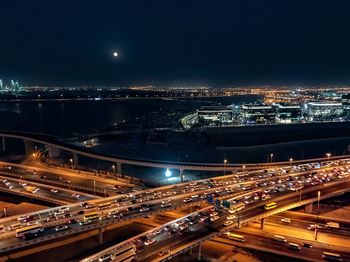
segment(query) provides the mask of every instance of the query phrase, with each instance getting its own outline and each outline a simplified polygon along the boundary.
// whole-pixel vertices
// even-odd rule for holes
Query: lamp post
[[[226,173],[226,169],[227,159],[224,159],[224,176]]]
[[[293,160],[293,158],[290,158],[289,161],[291,167]]]
[[[242,167],[242,171],[244,172],[246,167],[244,164]]]
[[[112,165],[113,173],[113,175],[116,175],[115,170],[115,165]]]
[[[167,182],[169,185],[169,178],[171,175],[171,170],[170,172],[169,168],[167,168],[165,174],[165,175],[167,178]]]
[[[326,153],[327,159],[329,161],[331,154],[332,153]]]
[[[93,180],[93,183],[94,195],[96,195],[96,180]]]
[[[73,159],[71,158],[69,159],[71,166],[72,169],[73,167]]]
[[[270,155],[270,162],[272,163],[273,162],[273,158],[274,154],[272,152]]]

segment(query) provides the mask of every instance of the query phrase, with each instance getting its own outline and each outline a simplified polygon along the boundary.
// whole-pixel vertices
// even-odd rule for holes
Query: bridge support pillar
[[[51,159],[54,158],[58,158],[60,155],[60,150],[54,147],[50,146],[51,147],[47,147],[48,149],[49,158]]]
[[[200,261],[201,261],[201,251],[202,247],[200,242],[198,249],[198,253],[197,260]]]
[[[34,151],[34,143],[31,141],[24,140],[25,152],[26,155],[29,155],[33,153]]]
[[[305,206],[305,212],[309,214],[311,214],[313,210],[313,204],[311,203]]]
[[[73,163],[76,167],[77,166],[79,165],[79,161],[78,154],[77,153],[73,153]]]
[[[122,163],[116,163],[117,174],[122,174]]]
[[[6,151],[6,138],[4,137],[2,137],[2,150],[3,152]]]
[[[263,230],[264,228],[264,222],[265,218],[262,218],[260,222],[260,229]]]
[[[183,172],[184,170],[183,169],[179,169],[180,180],[182,184],[184,181],[184,177]]]
[[[105,228],[103,227],[98,229],[98,233],[99,243],[100,245],[103,244],[103,240],[104,242],[103,238],[103,234],[105,230]]]

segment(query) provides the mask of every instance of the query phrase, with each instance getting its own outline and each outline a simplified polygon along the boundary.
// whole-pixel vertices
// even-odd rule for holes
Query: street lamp
[[[167,168],[165,174],[165,175],[167,178],[167,183],[169,183],[169,178],[171,175],[171,170],[170,172],[169,168]]]
[[[73,167],[73,159],[71,157],[69,160],[71,164],[71,167]]]
[[[273,162],[273,158],[274,154],[272,153],[270,154],[270,158],[271,164]]]
[[[96,182],[94,179],[93,182],[94,195],[96,195]]]
[[[115,170],[115,165],[112,165],[113,173],[113,175],[116,175]]]
[[[329,161],[331,154],[332,153],[326,153],[327,159]]]
[[[293,158],[290,158],[289,161],[291,167],[293,160]]]
[[[246,167],[244,164],[242,167],[242,171],[244,172]]]
[[[224,159],[224,176],[226,172],[226,169],[227,159]]]

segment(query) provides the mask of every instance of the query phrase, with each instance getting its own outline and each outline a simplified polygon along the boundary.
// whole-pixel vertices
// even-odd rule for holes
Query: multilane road
[[[87,172],[80,173],[79,171],[75,170],[59,169],[44,167],[37,163],[35,166],[29,165],[0,162],[0,174],[4,176],[35,182],[42,183],[72,190],[82,192],[103,196],[108,195],[108,196],[131,192],[134,185],[130,184],[128,185],[124,182],[104,178],[96,176]]]
[[[63,207],[53,208],[30,214],[28,220],[42,224],[45,229],[43,235],[36,239],[27,241],[19,240],[14,237],[14,232],[10,226],[17,223],[18,216],[0,220],[3,225],[5,231],[2,235],[2,240],[0,243],[0,251],[7,251],[40,242],[75,233],[102,227],[125,220],[141,217],[171,209],[200,204],[205,201],[206,195],[211,194],[218,198],[229,197],[252,191],[260,190],[261,187],[270,188],[269,191],[273,190],[284,191],[288,189],[283,187],[288,178],[290,190],[298,183],[293,179],[302,176],[311,184],[313,184],[332,179],[324,174],[319,176],[315,170],[319,172],[328,172],[333,175],[338,179],[344,175],[344,172],[348,170],[348,159],[335,162],[327,162],[320,164],[307,165],[283,168],[275,170],[264,170],[238,174],[203,180],[158,188],[152,190],[140,191],[130,194],[89,201],[86,205],[76,204]],[[93,212],[97,212],[99,219],[87,223],[82,226],[74,222],[78,220],[86,221],[85,217]],[[52,228],[58,225],[67,224],[69,219],[71,223],[65,232],[52,232]],[[61,213],[62,211],[66,217],[55,217],[55,213]],[[108,205],[105,209],[100,208],[100,205]],[[26,222],[20,225],[25,226]]]
[[[348,181],[349,173],[347,169],[343,173],[339,173],[338,169],[334,168],[333,170],[314,172],[307,174],[298,173],[294,176],[283,183],[279,182],[280,178],[276,178],[277,182],[272,180],[274,186],[257,184],[260,192],[251,193],[250,195],[245,192],[238,195],[232,200],[235,204],[240,203],[244,203],[245,207],[244,211],[232,214],[222,209],[208,211],[208,209],[197,212],[183,218],[177,220],[151,231],[119,244],[86,259],[83,261],[97,261],[98,258],[108,256],[114,257],[123,246],[133,244],[137,247],[137,258],[143,260],[152,260],[156,258],[158,252],[167,246],[171,242],[174,247],[182,251],[229,229],[233,227],[283,211],[314,201],[318,191],[323,195],[319,198],[334,196],[334,192],[338,194],[342,194],[348,190],[350,185]],[[279,207],[270,211],[266,211],[263,207],[266,203],[274,201],[277,201]],[[290,193],[287,192],[303,187],[302,191]],[[263,199],[264,194],[269,194],[270,200]],[[171,256],[171,252],[168,252],[164,258]],[[291,188],[288,186],[297,184],[297,187]],[[198,222],[203,220],[203,224]],[[187,231],[192,232],[187,235]]]

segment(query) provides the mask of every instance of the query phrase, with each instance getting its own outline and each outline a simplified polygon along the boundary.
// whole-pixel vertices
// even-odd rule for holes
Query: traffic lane
[[[10,188],[16,189],[22,192],[33,193],[30,191],[26,189],[30,187],[34,189],[35,188],[39,188],[39,190],[33,194],[39,195],[44,197],[48,197],[56,199],[65,200],[71,202],[71,203],[78,202],[78,199],[71,194],[72,190],[71,192],[64,189],[58,188],[54,186],[50,186],[43,184],[38,183],[36,182],[24,181],[17,179],[0,176],[0,185],[5,186],[6,186],[10,189],[12,189]],[[88,195],[84,193],[79,193],[82,195],[80,195],[83,200],[89,200],[93,199],[92,196]],[[54,189],[58,190],[57,194],[51,190],[55,190]],[[6,183],[10,184],[6,185]]]
[[[0,162],[0,166],[2,163],[3,170],[7,172],[6,175],[20,175],[26,178],[34,180],[43,180],[48,183],[52,183],[56,185],[60,183],[62,187],[68,188],[73,186],[76,190],[80,190],[92,192],[96,191],[102,194],[116,195],[121,193],[121,191],[126,193],[131,191],[135,186],[131,184],[121,183],[115,180],[111,179],[104,179],[100,177],[96,176],[96,178],[92,175],[86,175],[78,173],[78,171],[70,172],[60,170],[59,172],[44,171],[39,167],[21,167],[17,164],[12,164]],[[95,183],[95,189],[93,188]]]
[[[120,193],[120,191],[130,192],[133,188],[117,185],[111,185],[111,183],[103,183],[99,181],[91,179],[88,177],[83,179],[78,177],[72,176],[71,178],[66,176],[63,174],[59,174],[59,175],[41,171],[32,172],[28,173],[28,170],[25,170],[17,168],[12,168],[10,173],[6,170],[7,171],[0,174],[11,177],[15,177],[35,182],[37,181],[46,183],[64,188],[70,189],[71,188],[78,191],[84,192],[84,191],[88,192],[112,195],[116,195]]]
[[[339,224],[340,228],[348,230],[350,230],[350,221],[345,221],[342,219],[333,218],[329,217],[325,217],[322,215],[317,216],[317,215],[301,213],[301,212],[288,211],[283,213],[285,214],[285,215],[292,220],[296,220],[309,221],[314,223],[317,222],[325,224],[328,222],[335,222]]]
[[[280,220],[286,217],[277,216],[273,216],[266,219],[265,222],[270,222],[275,224],[279,224],[288,227],[297,227],[306,229],[314,231],[314,228],[310,229],[310,227],[314,227],[316,223],[320,228],[317,231],[319,232],[328,233],[346,236],[350,236],[350,228],[343,228],[341,227],[337,228],[327,227],[326,223],[319,221],[320,222],[316,222],[298,219],[292,219],[287,223]]]
[[[176,185],[172,187],[176,190],[178,190],[178,186]],[[138,195],[142,194],[142,192],[137,192],[133,195]],[[149,190],[150,191],[146,191],[145,193],[149,192],[153,193],[155,191],[159,190],[158,188],[157,190],[153,190],[153,192]],[[205,183],[209,183],[211,181],[206,180]],[[186,187],[187,189],[188,185],[192,184],[190,183],[188,184],[187,182]],[[115,198],[115,199],[119,199],[117,198],[119,197]],[[181,185],[184,186],[186,185]],[[294,175],[296,175],[295,173]]]
[[[318,259],[322,260],[323,251],[337,253],[341,255],[343,259],[349,259],[349,253],[343,252],[334,251],[330,249],[316,243],[312,242],[312,248],[303,247],[303,243],[310,243],[310,241],[305,241],[301,239],[294,238],[290,238],[286,235],[287,243],[282,243],[277,241],[273,239],[273,236],[264,236],[253,234],[246,233],[239,230],[234,230],[233,232],[240,235],[244,236],[245,241],[244,243],[232,240],[226,235],[218,237],[224,239],[233,245],[241,247],[254,248],[259,249],[260,248],[273,249],[277,252],[282,251],[290,254],[290,256],[297,255],[301,255],[306,258],[313,259]],[[288,247],[289,242],[298,244],[300,246],[300,250],[293,250]]]

